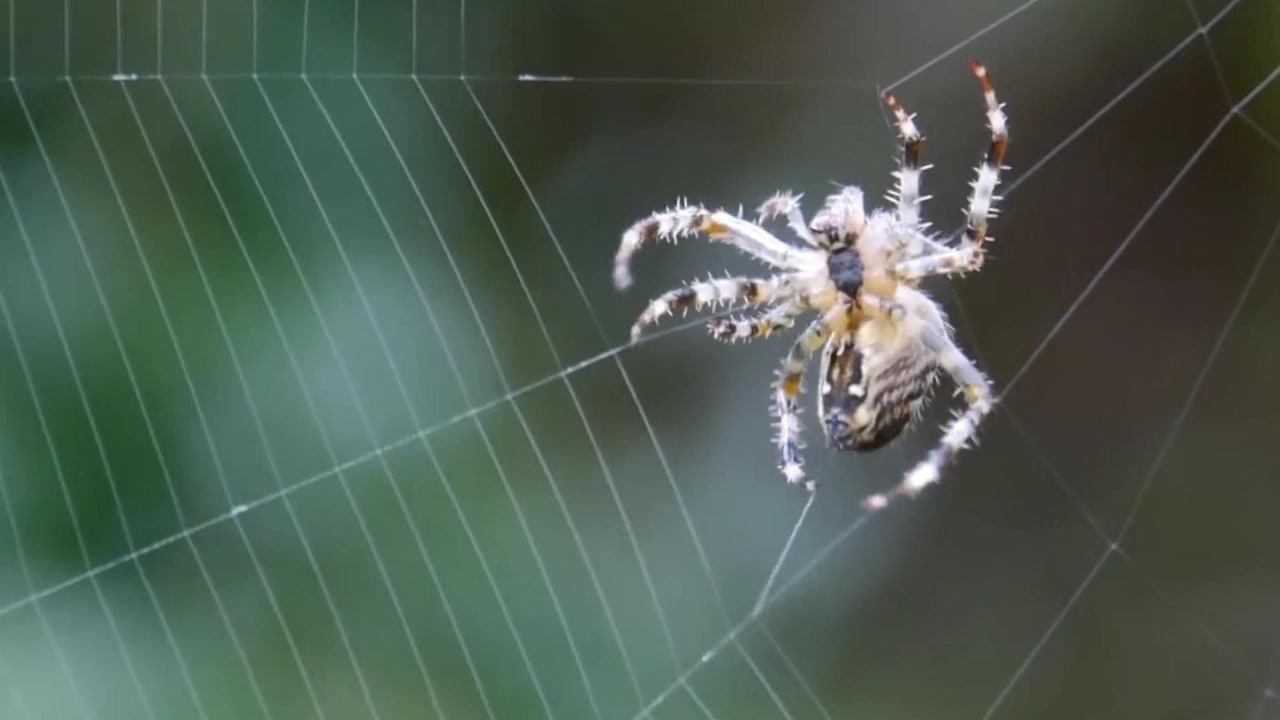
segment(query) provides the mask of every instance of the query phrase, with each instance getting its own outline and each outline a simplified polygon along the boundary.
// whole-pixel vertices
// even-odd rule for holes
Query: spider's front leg
[[[800,269],[813,264],[817,252],[793,246],[780,240],[758,225],[722,210],[712,212],[703,207],[679,204],[675,207],[655,214],[633,224],[623,235],[615,257],[613,275],[615,286],[620,289],[628,288],[632,282],[630,267],[631,258],[644,244],[662,240],[675,242],[684,237],[700,234],[713,241],[730,244],[773,267],[788,270]]]
[[[961,249],[970,248],[976,255],[979,268],[984,244],[987,240],[987,229],[988,217],[995,217],[994,203],[998,199],[994,194],[1007,150],[1008,140],[1007,118],[997,98],[985,66],[973,63],[971,69],[982,85],[988,125],[992,133],[991,142],[983,162],[978,168],[977,177],[972,184],[973,192],[969,200],[966,229],[961,241]]]
[[[704,281],[695,281],[685,286],[668,291],[651,301],[635,322],[631,330],[631,341],[636,342],[646,327],[655,323],[664,316],[693,309],[700,310],[708,305],[716,306],[741,302],[753,305],[757,305],[769,302],[788,293],[785,281],[778,277],[762,278],[733,277],[717,279],[711,278]]]
[[[950,376],[965,399],[967,407],[945,426],[941,442],[926,458],[911,469],[898,486],[891,491],[870,496],[863,503],[868,510],[882,509],[898,496],[915,496],[923,489],[939,480],[943,469],[959,451],[968,446],[976,436],[979,425],[992,408],[994,403],[989,382],[985,377],[944,332],[937,329],[927,329],[922,337],[926,345],[935,354],[938,363]]]
[[[997,99],[986,68],[975,63],[972,67],[974,75],[981,81],[988,123],[992,138],[983,162],[979,165],[966,212],[966,227],[957,248],[947,252],[937,253],[901,262],[896,267],[896,273],[906,280],[917,280],[929,275],[976,271],[982,267],[986,243],[992,239],[987,236],[989,219],[996,215],[995,204],[1000,198],[995,195],[1008,145],[1007,117]]]
[[[834,333],[843,332],[847,326],[849,307],[842,302],[835,305],[808,326],[795,341],[784,359],[774,384],[775,398],[773,409],[778,433],[776,438],[779,454],[779,468],[789,484],[799,483],[805,480],[803,460],[800,454],[803,443],[800,438],[799,397],[802,392],[806,368],[816,351],[823,346]],[[804,483],[808,490],[812,491],[816,488],[812,480]]]
[[[920,158],[925,140],[915,123],[915,114],[909,114],[892,94],[884,96],[885,103],[894,114],[898,132],[903,144],[903,154],[899,170],[893,174],[896,180],[896,188],[888,193],[888,198],[896,203],[898,221],[912,229],[921,228],[920,217],[920,205],[930,197],[920,196],[921,174],[931,166],[920,166]]]

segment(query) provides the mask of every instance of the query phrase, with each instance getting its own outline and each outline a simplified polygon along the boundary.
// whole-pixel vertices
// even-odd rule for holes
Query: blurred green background
[[[0,716],[20,718],[528,718],[1280,718],[1280,457],[1273,436],[1280,419],[1280,252],[1280,3],[1276,0],[892,0],[811,3],[432,0],[74,0],[1,2],[0,181]],[[780,187],[807,193],[810,213],[835,182],[860,184],[872,199],[888,189],[896,151],[877,93],[891,86],[928,134],[927,211],[940,231],[954,230],[985,135],[979,95],[964,62],[972,56],[989,65],[1012,122],[1010,162],[992,256],[982,274],[928,285],[950,312],[962,343],[1008,395],[972,450],[919,500],[867,518],[858,500],[890,485],[935,442],[948,391],[907,438],[871,456],[827,451],[811,418],[807,459],[821,490],[799,525],[807,495],[781,483],[770,444],[769,384],[787,341],[722,347],[693,323],[625,348],[628,327],[648,296],[709,271],[761,272],[741,255],[693,241],[640,254],[635,289],[620,295],[610,287],[610,260],[623,227],[678,198],[750,209]],[[750,615],[791,532],[799,527],[763,614]]]

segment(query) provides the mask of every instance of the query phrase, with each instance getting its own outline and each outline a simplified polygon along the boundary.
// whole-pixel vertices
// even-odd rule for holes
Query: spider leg
[[[997,98],[988,73],[984,66],[974,63],[970,66],[975,76],[980,80],[983,90],[987,118],[992,137],[986,156],[978,168],[967,212],[968,221],[961,242],[961,247],[972,247],[978,254],[979,264],[984,243],[987,239],[987,217],[996,215],[992,204],[999,199],[993,194],[999,179],[1008,144],[1007,118]]]
[[[749,341],[756,338],[767,338],[773,333],[793,326],[796,317],[808,310],[808,305],[796,297],[791,297],[764,311],[751,316],[737,317],[717,317],[708,322],[708,330],[715,339],[725,342],[734,342],[738,340]]]
[[[900,321],[905,317],[907,310],[902,304],[893,299],[884,297],[864,288],[863,292],[859,292],[858,301],[860,307],[867,315],[878,315],[893,321]]]
[[[839,436],[847,431],[842,419],[830,411],[839,407],[842,398],[846,397],[852,385],[860,380],[860,362],[853,344],[853,336],[847,333],[838,337],[833,336],[824,346],[820,362],[818,409],[818,416],[822,423],[827,440],[831,444],[833,435]]]
[[[944,248],[939,252],[919,256],[900,262],[894,266],[894,274],[900,279],[907,282],[914,282],[933,275],[961,273],[979,270],[982,260],[982,251],[976,246],[962,247],[958,249]]]
[[[771,197],[758,208],[758,224],[763,224],[778,217],[785,217],[789,228],[803,241],[814,248],[821,248],[820,244],[811,231],[804,219],[800,205],[803,195],[794,195],[788,191],[784,192],[780,191]]]
[[[913,260],[924,257],[952,252],[956,248],[944,239],[937,239],[926,232],[931,223],[923,222],[913,229],[902,226],[897,229],[896,247],[900,250],[902,260],[898,262]],[[897,263],[893,270],[897,272]]]
[[[929,196],[920,196],[921,174],[932,166],[920,166],[920,157],[925,141],[914,121],[916,115],[908,113],[900,104],[892,94],[884,96],[885,103],[893,113],[898,132],[903,144],[903,153],[900,169],[892,174],[896,180],[896,188],[888,193],[888,198],[897,204],[897,218],[899,222],[913,229],[921,227],[920,218],[920,207]]]
[[[949,253],[955,249],[951,246],[920,233],[915,233],[899,246],[905,250],[905,256],[908,260],[912,260],[930,256]]]
[[[772,408],[778,432],[776,439],[779,455],[779,468],[789,485],[806,480],[800,453],[803,443],[800,439],[801,427],[798,402],[802,390],[806,368],[814,353],[836,333],[845,331],[849,307],[843,303],[838,303],[810,324],[794,342],[784,359],[774,384],[775,402]],[[816,485],[811,481],[805,481],[806,488],[813,492]]]
[[[990,411],[994,403],[988,380],[962,352],[946,334],[931,328],[924,332],[923,339],[927,347],[935,353],[939,364],[950,376],[965,398],[967,407],[945,426],[941,441],[926,458],[911,469],[898,486],[889,492],[869,496],[863,503],[868,510],[883,509],[897,496],[915,496],[926,487],[938,481],[942,470],[957,454],[974,440],[980,423]]]
[[[699,205],[678,204],[673,208],[655,213],[637,222],[624,232],[615,258],[613,276],[615,286],[622,290],[632,283],[630,268],[631,257],[645,244],[661,240],[673,242],[687,236],[700,234],[713,241],[729,244],[776,268],[795,270],[805,268],[816,263],[819,253],[790,245],[780,240],[758,225],[722,210],[713,212]]]
[[[635,322],[631,330],[631,341],[636,342],[645,328],[657,322],[664,316],[693,309],[697,311],[709,305],[716,306],[741,302],[753,305],[766,303],[780,296],[785,297],[789,294],[785,281],[777,277],[763,278],[732,277],[691,282],[687,285],[667,291],[651,301]]]
[[[984,67],[975,63],[972,67],[974,74],[982,83],[988,125],[992,133],[991,143],[971,185],[973,191],[968,201],[966,226],[957,248],[904,261],[896,265],[895,272],[906,280],[918,280],[926,276],[979,270],[983,264],[989,219],[997,214],[994,205],[1000,198],[994,194],[1003,165],[1008,143],[1007,119]]]

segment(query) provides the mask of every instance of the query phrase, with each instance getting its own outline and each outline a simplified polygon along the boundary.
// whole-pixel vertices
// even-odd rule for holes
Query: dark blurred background
[[[493,0],[120,0],[109,2],[6,0],[0,24],[8,81],[0,94],[0,717],[23,718],[555,717],[560,718],[1280,718],[1280,500],[1274,432],[1280,420],[1280,252],[1280,2],[1269,0],[1023,0],[827,2],[497,2]],[[836,183],[857,183],[876,199],[890,186],[896,145],[877,96],[892,87],[928,134],[927,213],[941,233],[955,228],[986,133],[969,57],[988,64],[1011,119],[1012,141],[995,246],[982,274],[928,284],[1005,398],[974,448],[920,499],[867,518],[859,499],[889,486],[936,441],[949,390],[907,438],[871,456],[828,451],[808,410],[810,472],[823,484],[801,523],[806,494],[781,482],[770,441],[769,383],[788,341],[722,347],[694,323],[626,349],[627,328],[650,295],[708,272],[762,272],[743,256],[695,240],[642,252],[631,292],[614,292],[609,267],[622,228],[679,197],[749,210],[778,188],[805,192],[811,213]],[[751,614],[793,530],[799,529],[760,614]]]

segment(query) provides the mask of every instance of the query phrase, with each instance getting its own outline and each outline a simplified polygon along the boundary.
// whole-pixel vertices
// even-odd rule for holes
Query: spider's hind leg
[[[926,487],[939,481],[943,468],[948,465],[958,452],[967,447],[974,441],[980,423],[992,409],[994,401],[988,380],[945,334],[929,330],[925,336],[926,343],[936,355],[938,364],[947,372],[964,397],[967,407],[945,426],[942,439],[926,458],[913,467],[892,491],[869,496],[863,503],[868,510],[878,510],[888,505],[893,498],[900,496],[915,496]]]

